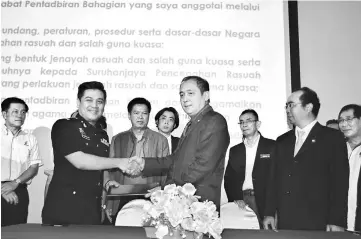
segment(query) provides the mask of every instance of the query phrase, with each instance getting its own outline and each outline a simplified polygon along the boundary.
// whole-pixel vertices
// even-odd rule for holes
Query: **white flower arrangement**
[[[172,235],[176,230],[180,230],[182,237],[185,238],[185,230],[194,232],[200,234],[206,234],[207,233],[215,239],[220,239],[223,230],[219,216],[214,203],[211,201],[198,202],[199,196],[194,195],[196,191],[195,187],[191,183],[187,183],[182,186],[183,187],[173,184],[165,186],[164,190],[153,191],[150,198],[152,203],[144,205],[144,209],[146,212],[146,216],[143,221],[144,225],[148,225],[155,226],[156,230],[156,237],[161,239],[167,234]]]

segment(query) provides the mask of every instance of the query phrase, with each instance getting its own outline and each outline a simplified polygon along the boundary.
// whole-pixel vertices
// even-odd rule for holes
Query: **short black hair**
[[[196,83],[202,94],[206,91],[209,91],[209,85],[208,81],[198,76],[186,76],[188,77],[184,77],[181,82],[182,83],[187,81],[192,80],[196,81]]]
[[[25,101],[19,98],[15,97],[10,97],[8,98],[7,98],[2,101],[1,106],[2,112],[6,111],[11,107],[9,106],[13,103],[18,104],[16,103],[20,104],[23,104],[25,107],[25,111],[28,112],[29,110],[29,108]]]
[[[179,123],[179,115],[176,109],[172,107],[166,107],[162,109],[156,114],[155,119],[156,125],[158,129],[158,124],[160,116],[166,111],[172,112],[174,114],[175,118],[175,122],[174,127],[172,131],[176,129],[177,127],[178,129]]]
[[[245,114],[249,113],[253,115],[254,115],[256,121],[259,121],[259,117],[257,112],[255,110],[251,109],[247,109],[243,111],[240,116],[244,115]]]
[[[303,87],[300,89],[296,91],[302,91],[303,94],[299,97],[300,100],[302,104],[302,106],[306,106],[307,104],[312,103],[313,106],[312,110],[312,114],[316,117],[317,117],[319,112],[320,106],[321,105],[318,97],[316,92],[311,89],[307,87]]]
[[[349,110],[353,110],[354,117],[358,118],[359,120],[361,117],[361,105],[353,104],[348,104],[341,108],[340,112],[339,113],[338,117],[340,117],[341,113],[342,113]]]
[[[89,82],[84,82],[78,86],[78,92],[77,96],[80,101],[83,96],[86,89],[87,90],[99,90],[103,93],[104,97],[105,102],[106,101],[107,95],[106,90],[105,92],[104,86],[101,82],[95,81],[91,81]]]
[[[128,104],[127,109],[129,114],[130,112],[131,114],[132,108],[133,110],[134,105],[138,104],[142,104],[147,106],[148,110],[148,113],[152,112],[151,111],[151,104],[147,99],[139,97],[132,99]]]
[[[335,119],[331,119],[326,122],[326,126],[332,124],[338,124],[338,121]]]

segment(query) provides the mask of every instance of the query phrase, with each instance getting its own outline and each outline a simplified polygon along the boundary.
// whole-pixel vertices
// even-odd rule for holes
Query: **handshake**
[[[144,168],[145,162],[143,158],[136,156],[130,157],[132,158],[126,159],[129,161],[125,163],[124,167],[121,167],[121,168],[123,172],[132,176],[138,176]]]

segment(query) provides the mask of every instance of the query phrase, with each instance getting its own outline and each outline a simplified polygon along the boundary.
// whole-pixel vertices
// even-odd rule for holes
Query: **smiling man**
[[[348,201],[347,228],[351,231],[361,231],[361,187],[360,176],[361,154],[361,106],[356,104],[351,104],[343,107],[340,111],[338,119],[338,123],[341,131],[344,135],[347,140],[347,144],[350,172],[349,180]]]
[[[128,117],[131,123],[131,128],[114,136],[110,148],[110,157],[114,157],[129,158],[133,156],[144,157],[163,157],[169,155],[169,149],[167,140],[163,135],[148,128],[149,117],[151,110],[151,104],[146,98],[134,98],[129,102],[127,107],[128,113]],[[156,183],[163,184],[165,180],[165,175],[144,177],[143,175],[132,176],[124,174],[119,170],[112,170],[114,171],[105,172],[104,179],[106,183],[109,179],[117,181],[120,185],[149,184]],[[145,198],[141,196],[131,196],[127,197],[123,197],[119,200],[108,200],[106,208],[107,220],[112,221],[112,219],[123,206],[128,202],[134,199]]]
[[[272,164],[267,195],[264,224],[265,228],[293,230],[307,230],[342,231],[346,226],[348,182],[349,171],[346,145],[343,137],[340,132],[321,125],[316,121],[320,107],[320,102],[316,92],[304,86],[289,96],[285,107],[289,121],[294,123],[295,129],[287,132],[277,138],[274,159]],[[275,218],[277,214],[278,225],[276,225]]]
[[[5,123],[2,128],[1,137],[1,193],[2,197],[1,206],[1,222],[2,226],[24,223],[27,223],[29,198],[27,187],[31,182],[31,180],[38,172],[38,168],[41,163],[37,141],[35,136],[24,131],[21,128],[25,121],[27,113],[29,109],[27,104],[21,99],[15,97],[6,98],[1,104],[2,113]]]
[[[108,158],[109,150],[108,135],[98,123],[103,113],[106,102],[106,92],[102,83],[94,81],[92,82],[85,82],[79,85],[77,104],[79,114],[73,118],[63,119],[56,121],[52,128],[51,135],[54,157],[54,171],[53,175],[44,204],[42,215],[43,224],[52,225],[85,224],[100,224],[101,220],[101,196],[103,189],[103,169],[119,168],[124,171],[128,168],[128,159],[112,159]],[[115,182],[110,181],[106,187],[119,185]]]
[[[197,190],[196,195],[201,196],[200,201],[210,200],[214,202],[219,212],[220,206],[221,186],[224,172],[225,156],[230,140],[227,123],[224,117],[218,113],[209,105],[210,101],[209,83],[203,78],[196,76],[188,76],[183,79],[181,83],[179,93],[181,106],[190,119],[185,128],[178,144],[177,150],[172,154],[166,157],[160,158],[138,158],[137,161],[143,171],[143,175],[159,175],[163,173],[167,173],[167,177],[166,184],[184,185],[186,183],[192,183]]]

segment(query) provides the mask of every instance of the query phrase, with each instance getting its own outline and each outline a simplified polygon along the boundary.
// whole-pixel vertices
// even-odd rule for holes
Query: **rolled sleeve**
[[[30,151],[29,162],[29,166],[36,164],[38,164],[39,167],[43,165],[43,161],[42,160],[39,153],[39,149],[37,141],[34,135],[29,135],[29,139],[31,147]]]

